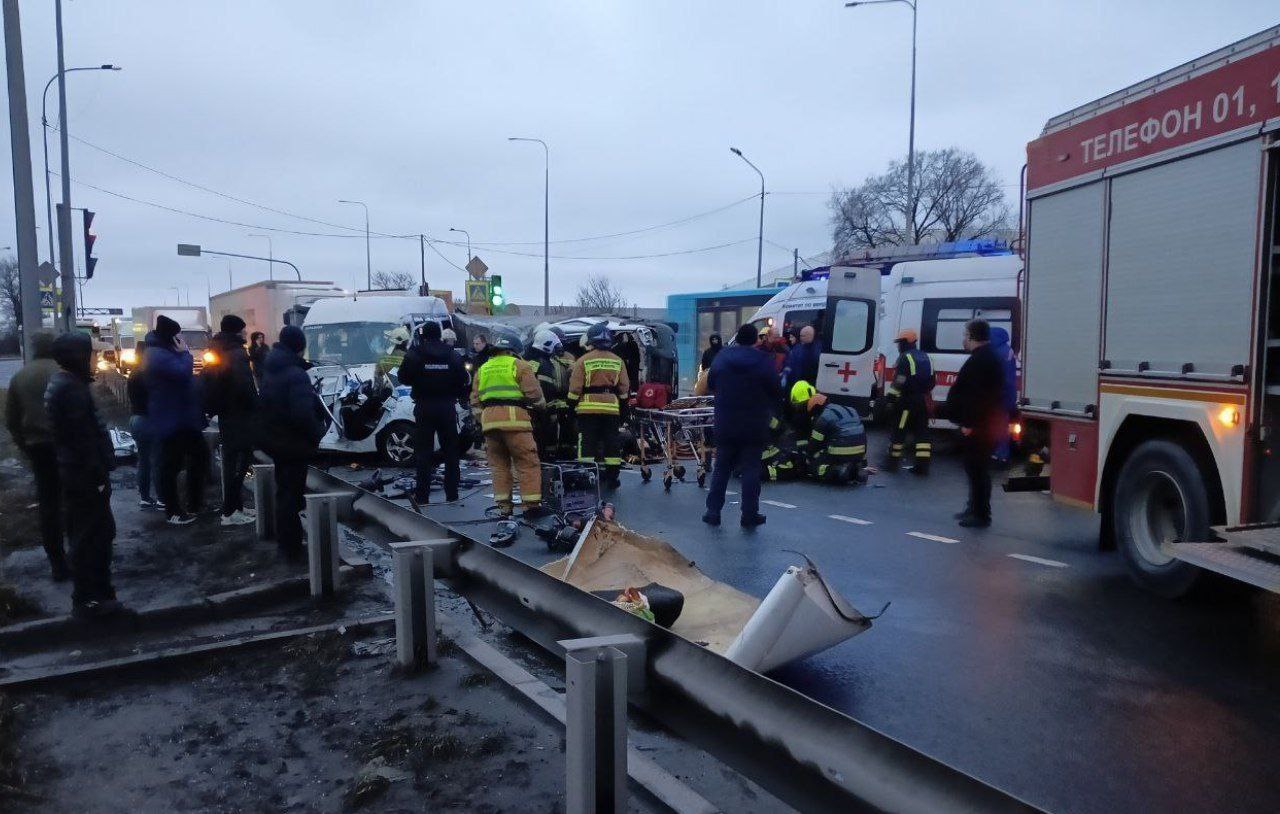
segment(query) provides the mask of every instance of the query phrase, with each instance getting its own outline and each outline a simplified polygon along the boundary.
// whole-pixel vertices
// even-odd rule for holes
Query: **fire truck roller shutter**
[[[1101,290],[1103,209],[1103,183],[1094,183],[1038,198],[1030,203],[1030,255],[1027,273],[1027,330],[1025,338],[1025,394],[1032,406],[1047,407],[1054,402],[1067,409],[1080,410],[1096,401]]]
[[[1189,362],[1197,373],[1227,374],[1234,365],[1248,364],[1259,178],[1261,155],[1257,139],[1250,140],[1117,177],[1112,181],[1105,355],[1114,368],[1133,370],[1146,361],[1152,371],[1178,372]]]

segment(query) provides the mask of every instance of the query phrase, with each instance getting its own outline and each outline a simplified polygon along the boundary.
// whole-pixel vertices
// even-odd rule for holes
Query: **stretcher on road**
[[[683,602],[674,621],[665,625],[673,632],[726,657],[745,668],[763,673],[822,651],[869,629],[874,618],[860,613],[833,589],[808,558],[803,565],[789,566],[763,600],[710,578],[667,542],[626,529],[618,523],[596,517],[584,529],[570,555],[542,566],[543,572],[600,597],[615,596],[614,604],[636,612],[631,606],[648,586],[680,594]]]
[[[669,491],[675,480],[684,481],[687,470],[684,462],[693,461],[696,467],[696,478],[699,486],[704,486],[710,466],[710,431],[714,422],[713,396],[691,396],[672,401],[662,408],[632,408],[630,421],[639,450],[641,476],[645,483],[650,481],[653,473],[650,463],[663,464],[662,480],[665,490]]]

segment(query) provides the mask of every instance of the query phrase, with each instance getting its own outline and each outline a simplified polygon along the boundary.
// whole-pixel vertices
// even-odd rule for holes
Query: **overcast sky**
[[[178,241],[244,254],[265,254],[268,241],[248,235],[272,230],[274,254],[297,263],[306,277],[353,287],[366,279],[362,211],[337,199],[367,201],[374,232],[462,241],[449,227],[470,229],[476,254],[503,276],[512,301],[542,303],[542,156],[539,145],[507,142],[507,136],[541,137],[551,145],[551,302],[572,302],[577,285],[592,273],[606,273],[641,305],[664,305],[667,293],[714,289],[755,274],[757,218],[758,177],[727,149],[738,145],[767,175],[764,268],[789,264],[791,247],[812,255],[830,247],[827,205],[831,187],[855,183],[906,153],[911,14],[904,4],[845,10],[842,0],[539,0],[475,2],[290,0],[66,0],[67,67],[117,62],[123,72],[79,72],[68,77],[70,134],[121,156],[250,204],[202,191],[72,141],[73,180],[203,217],[179,214],[73,183],[73,204],[97,210],[97,277],[84,289],[89,306],[172,303],[179,285],[197,302],[228,286],[228,260],[175,256]],[[1280,22],[1272,0],[920,0],[917,148],[962,147],[996,169],[1015,207],[1025,147],[1048,117]],[[41,88],[56,69],[52,0],[24,1],[21,7],[42,258],[47,258],[39,126]],[[425,260],[431,286],[462,291],[464,247],[437,242]],[[373,238],[373,270],[419,272],[418,240]],[[13,245],[11,171],[3,173],[0,245]],[[265,264],[237,260],[229,263],[236,287],[265,277]],[[555,243],[660,225],[734,204],[710,216],[625,237]],[[52,167],[57,170],[57,133],[51,131]]]

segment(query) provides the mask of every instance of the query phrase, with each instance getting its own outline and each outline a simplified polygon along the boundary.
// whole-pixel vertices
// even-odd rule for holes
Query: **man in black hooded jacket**
[[[316,455],[320,441],[326,430],[323,407],[307,373],[308,364],[303,357],[306,341],[302,330],[295,326],[287,326],[281,331],[279,340],[267,355],[263,382],[260,395],[261,410],[260,441],[275,465],[276,493],[276,536],[281,553],[293,560],[303,554],[300,514],[304,507],[307,465]]]
[[[223,503],[221,524],[226,527],[254,522],[254,516],[244,510],[243,485],[245,476],[252,461],[255,434],[253,426],[258,410],[258,389],[248,352],[245,347],[246,322],[237,315],[229,314],[222,318],[219,333],[215,334],[210,343],[217,359],[203,371],[206,405],[209,413],[218,416],[223,458],[222,465]]]
[[[58,336],[53,345],[53,357],[61,369],[51,377],[45,397],[46,408],[50,421],[64,500],[66,526],[70,544],[73,579],[73,614],[82,617],[107,615],[120,609],[111,580],[110,565],[116,528],[110,505],[110,472],[114,465],[113,445],[96,409],[90,390],[92,345],[87,334],[67,333]]]
[[[427,322],[420,331],[421,340],[411,345],[400,365],[398,378],[401,384],[409,385],[415,405],[414,413],[416,434],[414,451],[417,471],[415,500],[422,505],[428,502],[431,478],[434,468],[433,449],[437,438],[445,466],[444,479],[445,501],[457,501],[460,476],[460,454],[456,406],[460,399],[467,398],[469,394],[467,373],[458,354],[442,341],[442,328],[437,322]]]

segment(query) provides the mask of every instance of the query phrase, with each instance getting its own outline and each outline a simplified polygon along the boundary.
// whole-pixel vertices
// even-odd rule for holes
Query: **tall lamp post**
[[[56,74],[46,82],[42,96],[42,130],[44,161],[44,182],[46,193],[46,213],[48,228],[48,238],[50,261],[53,262],[56,256],[54,246],[54,233],[52,217],[51,189],[49,165],[47,133],[48,129],[47,112],[47,101],[48,93],[54,81],[58,79],[61,74]],[[75,67],[67,69],[62,73],[69,73],[79,71],[120,71],[121,67],[109,64],[98,66]]]
[[[246,236],[253,237],[265,238],[268,243],[268,255],[269,279],[273,280],[274,279],[273,275],[274,265],[270,258],[274,257],[272,236],[268,234],[258,233],[251,233]]]
[[[544,174],[544,314],[549,312],[549,148],[545,141],[536,138],[514,137],[509,137],[508,141],[535,142],[541,144],[544,150],[545,165]]]
[[[901,3],[907,5],[912,10],[912,38],[909,128],[908,166],[908,176],[907,185],[909,216],[909,228],[914,234],[916,206],[914,178],[915,172],[914,151],[916,83],[917,27],[917,0],[857,0],[845,4],[845,8],[893,3]]]
[[[338,200],[339,203],[355,205],[363,206],[365,217],[366,247],[367,279],[367,289],[372,291],[371,256],[369,222],[369,212],[367,204],[361,201],[345,200]]]
[[[286,265],[290,267],[295,271],[298,281],[302,281],[301,273],[296,265],[288,261],[278,259],[211,250],[204,248],[197,244],[177,244],[177,255],[182,256],[189,256],[198,257],[206,255],[264,261]]]
[[[761,182],[759,226],[756,285],[757,289],[762,286],[762,259],[763,229],[765,194],[765,180],[763,174],[757,166],[744,156],[741,150],[735,147],[730,147],[731,152],[736,155],[749,165],[760,177]]]
[[[467,264],[472,259],[471,240],[468,230],[450,227],[448,231],[462,233],[466,236],[467,246]]]

